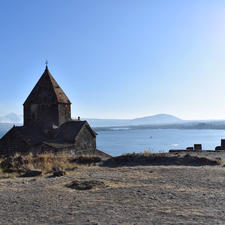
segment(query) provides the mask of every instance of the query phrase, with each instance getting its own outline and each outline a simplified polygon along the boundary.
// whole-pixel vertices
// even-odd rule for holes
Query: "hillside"
[[[170,124],[181,123],[185,121],[181,119],[172,115],[166,114],[158,114],[156,115],[146,117],[138,118],[137,118],[130,121],[131,123],[131,125],[143,125],[154,124]]]
[[[9,114],[1,116],[0,117],[0,123],[21,123],[23,119],[23,116],[21,115],[19,115],[15,113],[9,113]]]
[[[83,118],[86,120],[93,126],[95,127],[99,127],[118,126],[125,126],[144,125],[154,125],[169,124],[182,123],[186,121],[172,115],[166,114],[158,114],[156,115],[150,116],[132,119],[101,119]]]

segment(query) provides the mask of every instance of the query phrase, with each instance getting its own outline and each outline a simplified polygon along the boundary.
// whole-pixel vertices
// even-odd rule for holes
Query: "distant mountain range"
[[[183,120],[179,118],[172,115],[166,114],[158,114],[152,116],[144,117],[133,119],[101,119],[85,118],[81,118],[81,120],[87,120],[91,126],[95,128],[96,131],[103,131],[119,129],[159,129],[157,128],[164,129],[225,129],[225,120]],[[5,116],[0,116],[0,137],[8,130],[14,125],[12,124],[18,125],[22,125],[22,116],[14,113],[11,113]]]
[[[19,115],[15,113],[9,113],[9,114],[2,116],[0,116],[0,123],[22,123],[23,117],[22,115]]]
[[[136,125],[151,124],[171,124],[184,122],[185,121],[181,119],[172,115],[166,114],[159,114],[155,115],[146,117],[138,118],[131,120],[131,124],[132,123]]]
[[[82,119],[87,120],[90,124],[91,126],[98,127],[118,126],[126,126],[145,125],[153,125],[170,124],[181,123],[185,122],[184,120],[180,119],[179,118],[172,115],[166,114],[158,114],[156,115],[132,119],[99,119],[81,118]]]
[[[180,123],[184,121],[172,115],[166,114],[158,114],[156,115],[133,119],[98,119],[86,118],[82,118],[80,119],[86,120],[93,126],[97,127],[114,126],[134,125],[138,125],[155,124],[169,124]],[[4,116],[0,116],[0,123],[22,123],[23,119],[23,117],[24,116],[13,113],[11,113]]]
[[[96,132],[97,131],[101,131],[125,129],[221,129],[225,130],[225,120],[183,120],[179,118],[172,115],[166,114],[158,114],[156,115],[128,120],[106,119],[90,119],[86,118],[91,125],[91,126],[95,127]]]

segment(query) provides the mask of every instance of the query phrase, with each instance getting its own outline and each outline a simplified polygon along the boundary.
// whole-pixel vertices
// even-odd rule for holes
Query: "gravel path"
[[[111,168],[94,166],[80,168],[63,177],[53,178],[48,177],[4,179],[0,179],[0,224],[10,224],[14,225],[31,224],[74,224],[91,225],[95,224],[104,225],[114,225],[119,224],[128,225],[175,224],[206,225],[225,224],[225,167],[219,166],[190,167],[178,166],[144,166]],[[96,188],[89,190],[75,190],[65,186],[76,180],[83,181],[95,180],[104,182],[107,187]]]

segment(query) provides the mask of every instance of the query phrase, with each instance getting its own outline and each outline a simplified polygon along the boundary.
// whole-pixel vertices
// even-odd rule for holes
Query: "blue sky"
[[[40,0],[36,1],[22,0],[0,0],[0,60],[1,64],[0,77],[0,116],[12,112],[22,114],[23,109],[22,104],[45,69],[45,59],[49,60],[49,69],[72,102],[72,115],[93,118],[133,118],[162,113],[173,114],[184,119],[225,119],[225,0],[219,0],[126,0],[65,0]]]

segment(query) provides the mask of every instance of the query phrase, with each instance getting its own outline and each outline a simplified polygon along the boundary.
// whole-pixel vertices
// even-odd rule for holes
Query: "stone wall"
[[[42,130],[47,130],[51,129],[53,125],[58,126],[67,121],[71,119],[71,115],[70,104],[31,104],[29,105],[24,105],[24,126],[35,127],[39,127],[44,129]]]
[[[58,104],[58,109],[59,121],[59,125],[63,124],[63,123],[68,121],[71,120],[71,109],[70,104]]]
[[[75,144],[75,148],[77,152],[83,152],[85,154],[94,154],[96,149],[96,138],[92,136],[90,132],[86,126],[83,126],[83,127],[80,132],[76,139]]]
[[[85,124],[80,130],[76,138],[66,142],[56,138],[49,138],[48,136],[42,135],[40,129],[23,127],[14,127],[5,135],[0,140],[0,155],[12,155],[16,153],[27,153],[31,152],[36,153],[46,153],[50,152],[57,153],[67,153],[80,155],[87,154],[94,154],[96,149],[96,137],[92,135],[92,130]]]
[[[26,142],[22,140],[18,134],[14,131],[14,128],[12,128],[0,141],[0,155],[12,155],[16,153],[16,152],[25,153],[28,151],[29,146]]]

